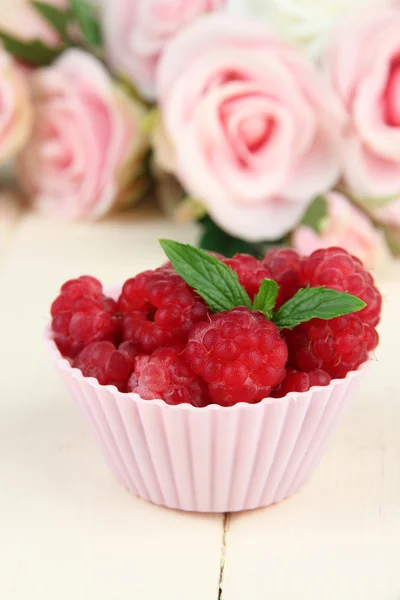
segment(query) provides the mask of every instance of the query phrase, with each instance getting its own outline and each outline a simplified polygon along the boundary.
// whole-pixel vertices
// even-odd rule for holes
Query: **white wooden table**
[[[400,296],[400,265],[394,265],[381,286],[387,299],[381,331],[382,343],[367,381],[353,403],[340,430],[311,483],[301,493],[277,506],[252,512],[227,516],[186,514],[156,507],[130,496],[114,482],[46,356],[41,339],[49,305],[63,280],[84,273],[94,274],[107,283],[118,282],[163,260],[156,238],[163,236],[186,241],[195,240],[195,229],[166,223],[158,213],[145,211],[93,225],[64,225],[47,222],[31,214],[8,209],[0,198],[0,373],[0,598],[6,600],[219,600],[302,600],[400,600]]]

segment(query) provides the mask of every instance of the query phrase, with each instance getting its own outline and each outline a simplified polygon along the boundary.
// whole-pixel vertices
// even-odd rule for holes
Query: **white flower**
[[[356,9],[358,4],[366,4],[372,0],[238,0],[229,0],[228,6],[231,11],[253,16],[263,19],[269,26],[288,41],[304,48],[309,56],[314,59],[318,59],[324,49],[333,27],[348,11]]]

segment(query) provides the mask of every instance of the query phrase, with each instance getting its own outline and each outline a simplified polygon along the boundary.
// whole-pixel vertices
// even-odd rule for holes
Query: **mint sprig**
[[[258,294],[255,296],[253,304],[253,309],[257,311],[261,312],[265,315],[267,319],[271,319],[275,305],[279,289],[278,284],[273,280],[268,279],[264,279],[261,284],[259,290]]]
[[[220,260],[204,251],[189,245],[169,240],[160,240],[161,245],[176,271],[205,301],[213,312],[227,311],[239,306],[244,306],[251,310],[262,312],[268,320],[272,321],[281,329],[292,329],[301,323],[309,321],[314,318],[326,320],[356,312],[364,308],[366,304],[358,298],[345,292],[341,292],[323,287],[301,289],[274,313],[274,309],[279,288],[275,281],[266,278],[262,283],[252,305],[246,290],[240,285],[237,274]]]
[[[204,251],[189,245],[169,240],[159,240],[165,253],[171,262],[175,270],[206,302],[213,312],[226,311],[238,306],[244,306],[251,309],[251,302],[249,296],[239,282],[237,274],[229,267],[215,257],[208,254]]]
[[[273,317],[273,320],[280,329],[292,329],[301,323],[306,322],[314,318],[329,320],[344,315],[359,311],[366,306],[365,302],[356,297],[345,292],[341,292],[323,287],[312,288],[308,287],[299,290],[293,297],[280,307]]]

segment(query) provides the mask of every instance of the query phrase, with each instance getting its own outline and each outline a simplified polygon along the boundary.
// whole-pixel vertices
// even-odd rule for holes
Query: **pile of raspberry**
[[[126,281],[118,299],[114,300],[104,294],[101,283],[93,277],[83,276],[65,283],[51,308],[53,338],[63,356],[86,377],[94,377],[101,385],[114,385],[122,392],[135,392],[145,400],[162,399],[173,406],[186,402],[201,408],[213,403],[223,406],[231,406],[239,402],[256,403],[269,396],[279,398],[291,392],[304,392],[315,386],[327,386],[333,378],[342,378],[365,362],[378,343],[376,328],[380,318],[382,299],[371,276],[358,260],[339,247],[315,251],[310,257],[301,257],[292,249],[271,250],[262,261],[241,253],[230,259],[220,258],[237,273],[239,281],[253,300],[264,278],[273,279],[279,286],[276,309],[293,296],[300,288],[323,286],[352,294],[364,300],[367,306],[359,312],[326,321],[313,319],[290,330],[281,331],[261,313],[240,307],[224,312],[212,313],[203,301],[168,264],[158,269],[144,272]]]

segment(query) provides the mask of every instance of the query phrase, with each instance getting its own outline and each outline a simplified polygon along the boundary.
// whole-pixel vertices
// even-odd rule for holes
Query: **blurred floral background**
[[[54,0],[50,1],[2,0],[0,6],[0,158],[2,202],[9,212],[19,200],[48,219],[97,220],[117,211],[135,211],[137,205],[157,201],[168,219],[200,222],[200,246],[229,255],[240,251],[260,256],[269,246],[292,245],[305,255],[320,247],[343,246],[373,268],[400,252],[400,4],[394,0],[219,0]]]

